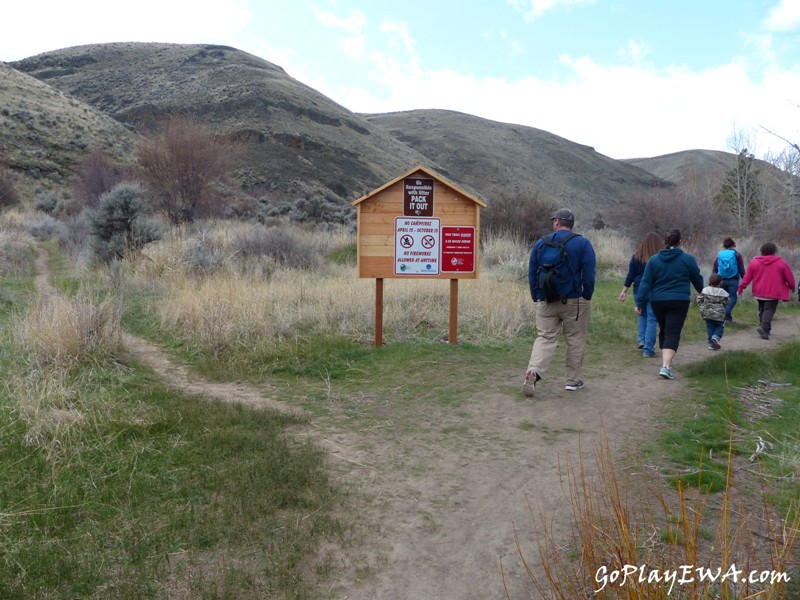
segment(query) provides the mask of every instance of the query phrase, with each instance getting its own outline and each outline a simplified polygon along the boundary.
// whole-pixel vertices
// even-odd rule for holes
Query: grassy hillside
[[[102,112],[36,79],[0,63],[0,144],[6,164],[20,176],[24,198],[31,198],[36,188],[48,189],[65,185],[68,179],[74,174],[76,165],[85,154],[93,149],[98,149],[122,163],[131,160],[138,135]]]

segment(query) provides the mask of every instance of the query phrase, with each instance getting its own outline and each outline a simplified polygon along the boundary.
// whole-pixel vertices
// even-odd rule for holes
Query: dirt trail
[[[657,376],[660,359],[643,359],[622,367],[588,363],[583,372],[588,386],[577,392],[565,391],[558,367],[538,386],[536,399],[523,399],[520,390],[522,365],[505,365],[458,410],[432,408],[423,415],[388,400],[365,395],[366,408],[381,417],[379,425],[356,434],[326,422],[303,427],[299,434],[309,436],[327,451],[334,476],[353,491],[348,500],[365,533],[355,547],[333,550],[341,574],[320,597],[354,600],[483,600],[507,598],[499,564],[505,570],[505,583],[512,598],[528,598],[529,587],[513,541],[516,528],[534,569],[538,562],[527,500],[544,511],[557,535],[567,535],[572,514],[562,488],[562,466],[567,456],[576,454],[579,442],[589,451],[604,427],[613,451],[653,430],[661,399],[684,393],[681,368],[712,355],[704,343],[682,343],[675,364],[678,380],[666,381]],[[173,359],[158,347],[127,333],[122,340],[129,353],[173,388],[214,398],[295,413],[299,410],[270,398],[268,389],[246,384],[209,382]],[[762,341],[751,327],[725,334],[723,351],[768,348],[800,334],[800,319],[789,317],[777,321],[772,341]],[[37,284],[43,294],[51,289],[47,281],[46,254],[39,253]]]

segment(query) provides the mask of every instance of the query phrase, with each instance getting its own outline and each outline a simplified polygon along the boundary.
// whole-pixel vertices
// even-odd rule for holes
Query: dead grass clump
[[[573,535],[568,548],[560,545],[544,516],[531,509],[531,517],[537,532],[536,546],[540,564],[530,562],[520,537],[516,536],[517,549],[532,588],[543,598],[558,600],[589,598],[665,600],[669,598],[742,600],[751,598],[788,599],[793,592],[787,589],[793,563],[793,553],[800,527],[800,511],[795,503],[784,518],[774,518],[767,505],[740,506],[735,502],[730,463],[725,489],[719,498],[712,499],[708,492],[679,486],[674,498],[655,482],[627,473],[623,478],[618,475],[605,439],[593,450],[596,462],[593,469],[580,458],[578,464],[568,462],[565,469],[568,495],[573,514]]]
[[[35,242],[29,234],[15,228],[0,227],[0,275],[4,275],[15,273],[29,272],[33,268],[34,260],[34,248]]]
[[[66,368],[76,365],[90,358],[114,354],[119,348],[121,343],[120,306],[111,300],[100,300],[79,292],[73,300],[59,295],[41,295],[15,323],[14,332],[16,342],[25,351],[31,354],[36,362]]]

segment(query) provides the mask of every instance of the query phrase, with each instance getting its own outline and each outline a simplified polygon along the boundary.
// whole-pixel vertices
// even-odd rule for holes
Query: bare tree
[[[82,159],[78,175],[79,179],[75,187],[75,194],[83,201],[83,205],[92,208],[97,206],[102,195],[108,192],[124,179],[125,175],[119,167],[115,166],[109,158],[100,150],[93,150]]]
[[[762,186],[759,169],[754,156],[746,147],[739,151],[735,166],[728,172],[720,190],[714,198],[714,204],[727,211],[733,216],[735,226],[740,234],[744,234],[757,224],[763,212],[763,201]]]
[[[714,207],[708,195],[703,193],[697,193],[691,188],[671,186],[663,188],[655,188],[650,192],[633,196],[607,212],[607,221],[612,227],[619,228],[635,239],[641,239],[650,231],[663,234],[674,228],[680,229],[686,245],[697,246],[704,244],[709,238],[718,234],[727,225],[727,218]]]
[[[158,206],[162,209],[171,223],[191,222],[201,214],[210,212],[215,198],[215,185],[224,179],[235,158],[235,151],[231,144],[214,135],[204,126],[185,116],[173,117],[163,125],[161,134],[151,135],[139,146],[138,158],[143,180],[147,183],[150,193]]]

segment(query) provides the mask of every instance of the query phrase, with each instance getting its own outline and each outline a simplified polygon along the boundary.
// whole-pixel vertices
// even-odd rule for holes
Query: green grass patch
[[[293,417],[211,401],[166,389],[141,368],[107,359],[60,372],[29,364],[12,349],[9,335],[2,335],[0,361],[6,385],[0,388],[0,467],[4,482],[0,489],[0,598],[159,598],[172,596],[214,598],[314,597],[315,583],[329,572],[330,564],[315,558],[321,539],[344,535],[341,523],[331,517],[330,507],[340,500],[324,468],[322,451],[284,434],[286,426],[298,423]],[[0,328],[7,334],[13,310],[0,310]]]
[[[695,397],[675,402],[671,408],[669,424],[659,438],[658,447],[663,456],[674,466],[677,473],[672,480],[717,491],[725,488],[728,455],[731,449],[738,464],[751,464],[752,471],[761,470],[772,483],[769,496],[784,510],[788,510],[790,501],[800,496],[800,485],[795,476],[800,466],[800,387],[800,342],[794,341],[776,348],[754,352],[727,352],[687,368],[686,373],[692,382]],[[764,442],[763,450],[753,460],[759,440]]]

